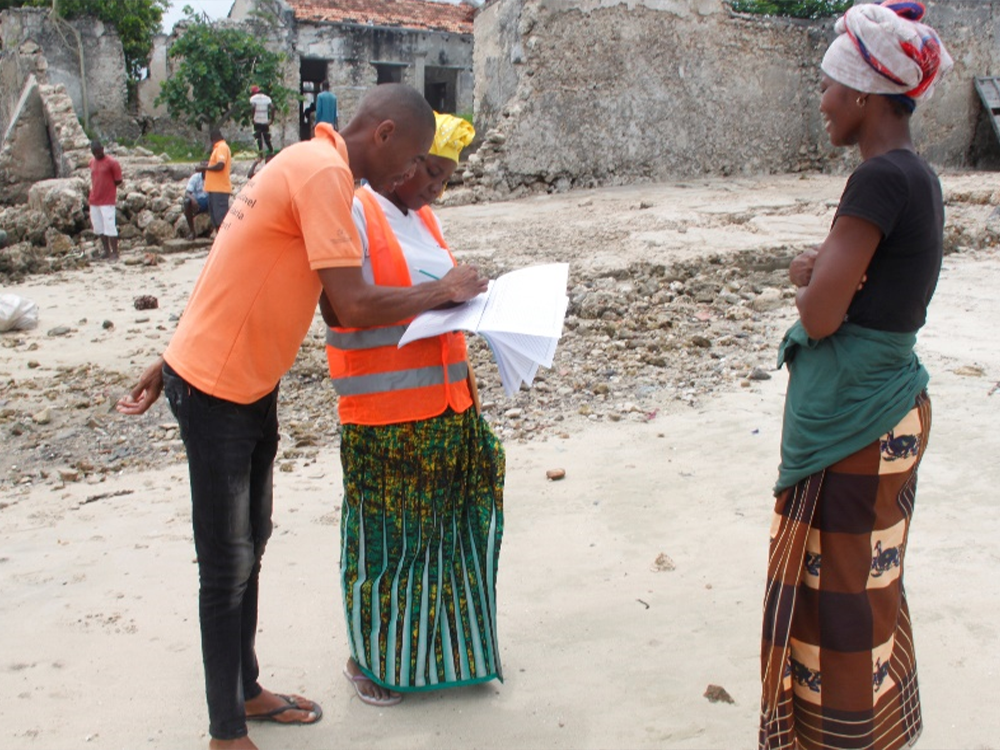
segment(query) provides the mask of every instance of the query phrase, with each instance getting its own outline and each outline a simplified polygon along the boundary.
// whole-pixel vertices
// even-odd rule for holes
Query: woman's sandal
[[[389,697],[381,699],[364,694],[361,690],[360,685],[365,682],[375,684],[372,680],[363,674],[352,675],[345,667],[343,674],[353,686],[360,700],[369,705],[384,707],[394,706],[401,702],[403,698],[401,694],[390,691]]]

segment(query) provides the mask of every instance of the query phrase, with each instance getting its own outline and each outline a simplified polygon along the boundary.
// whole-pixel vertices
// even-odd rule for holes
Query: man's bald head
[[[422,95],[413,87],[399,83],[380,84],[367,92],[361,100],[355,118],[378,122],[392,119],[400,128],[418,130],[429,130],[433,135],[436,125],[433,110]]]
[[[356,179],[367,179],[375,190],[386,193],[409,177],[420,159],[426,156],[432,143],[436,127],[434,112],[421,94],[406,84],[382,84],[369,91],[360,101],[357,112],[341,133],[347,147],[351,169]]]

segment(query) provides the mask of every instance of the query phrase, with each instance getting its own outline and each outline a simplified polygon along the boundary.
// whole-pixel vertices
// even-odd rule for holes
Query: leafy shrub
[[[210,150],[209,143],[200,141],[192,141],[179,136],[167,135],[147,134],[134,141],[119,139],[122,145],[128,147],[142,147],[154,153],[166,155],[170,161],[189,162],[202,160],[207,158]]]
[[[203,14],[198,14],[186,5],[186,25],[181,35],[170,47],[167,57],[176,62],[173,74],[162,86],[155,103],[166,105],[171,117],[199,130],[209,131],[228,122],[251,129],[252,111],[249,101],[251,85],[257,85],[271,97],[275,108],[280,114],[288,111],[289,102],[296,98],[296,93],[282,85],[285,55],[268,50],[263,39],[243,29],[214,23]]]
[[[731,0],[730,4],[734,11],[746,13],[812,19],[840,15],[854,4],[851,0]]]
[[[179,136],[169,135],[147,134],[135,140],[118,139],[121,145],[129,148],[142,147],[156,154],[166,155],[171,162],[195,162],[207,159],[211,151],[211,147],[207,140],[190,140]],[[225,138],[234,156],[245,153],[256,154],[256,145],[251,140],[238,140],[224,131]]]

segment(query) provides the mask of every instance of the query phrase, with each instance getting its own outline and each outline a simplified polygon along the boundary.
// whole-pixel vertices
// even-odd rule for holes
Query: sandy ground
[[[758,704],[760,608],[786,376],[720,391],[691,408],[665,396],[649,422],[567,420],[565,437],[507,445],[506,523],[498,596],[504,683],[409,697],[398,707],[381,711],[361,704],[340,673],[346,651],[337,569],[341,474],[333,448],[291,473],[276,473],[275,533],[265,558],[258,644],[266,687],[307,694],[322,704],[326,715],[315,728],[251,727],[252,737],[263,750],[355,748],[750,748],[755,746]],[[196,580],[185,466],[177,461],[162,467],[78,483],[4,486],[0,515],[0,742],[2,748],[200,748],[207,742],[196,606]],[[908,553],[907,586],[915,628],[926,729],[918,746],[927,750],[1000,748],[1000,720],[991,691],[1000,673],[1000,601],[995,578],[1000,562],[1000,516],[995,499],[1000,482],[999,352],[994,331],[1000,315],[1000,253],[994,248],[948,256],[918,351],[932,375],[934,420]],[[821,238],[829,212],[793,217],[753,206],[795,206],[797,189],[835,202],[842,180],[777,178],[752,191],[714,185],[652,186],[443,210],[444,221],[483,229],[473,254],[501,244],[525,217],[575,210],[601,226],[601,211],[647,198],[676,216],[675,231],[638,239],[639,225],[624,243],[630,253],[691,255],[710,247],[734,249],[785,242],[791,247]],[[31,281],[13,291],[38,299],[47,320],[96,321],[123,310],[137,291],[135,270],[103,268]],[[109,369],[136,372],[169,335],[164,331],[91,339],[31,353],[45,367],[98,360]],[[166,264],[158,279],[160,294],[184,299],[201,262],[194,257]],[[23,347],[0,350],[3,379],[31,377]],[[604,246],[580,261],[614,266],[624,260]],[[711,703],[702,695],[710,684],[723,686],[735,703]],[[722,210],[748,214],[738,222],[711,223]],[[761,226],[728,240],[724,232],[756,222]],[[549,483],[545,471],[564,467],[566,479]],[[668,555],[676,569],[657,570],[658,556]],[[533,255],[529,247],[507,258],[511,264]]]

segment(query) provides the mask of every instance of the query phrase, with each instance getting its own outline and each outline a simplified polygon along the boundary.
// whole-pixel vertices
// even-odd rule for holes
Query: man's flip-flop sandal
[[[352,685],[361,701],[369,705],[383,707],[394,706],[401,702],[403,698],[401,694],[391,691],[388,698],[381,699],[366,695],[360,690],[360,684],[366,682],[376,684],[363,674],[353,675],[345,668],[342,673]]]
[[[284,701],[285,705],[277,707],[265,713],[249,715],[246,716],[247,721],[256,721],[271,722],[290,725],[309,725],[318,722],[322,717],[323,713],[321,708],[317,703],[299,696],[292,696],[281,694],[274,695]],[[308,711],[315,717],[311,719],[303,719],[283,720],[276,717],[288,711]],[[304,708],[299,705],[298,700],[308,703],[310,707]]]

